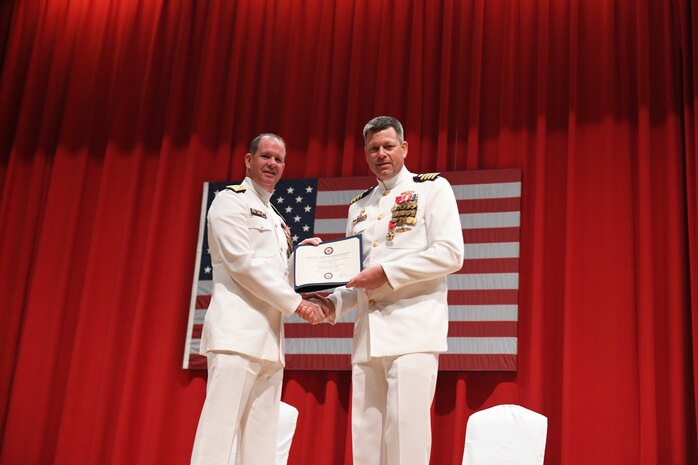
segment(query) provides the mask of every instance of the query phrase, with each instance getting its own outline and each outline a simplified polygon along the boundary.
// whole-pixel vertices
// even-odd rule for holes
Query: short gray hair
[[[400,143],[404,142],[404,133],[402,124],[395,118],[388,116],[379,116],[370,120],[363,128],[363,135],[366,144],[368,140],[368,134],[371,132],[378,132],[392,127],[395,131],[398,139]]]
[[[249,153],[254,156],[258,149],[259,144],[264,137],[272,138],[278,141],[284,148],[284,153],[286,150],[285,141],[279,136],[275,134],[271,133],[262,133],[255,137],[251,142],[249,146]]]

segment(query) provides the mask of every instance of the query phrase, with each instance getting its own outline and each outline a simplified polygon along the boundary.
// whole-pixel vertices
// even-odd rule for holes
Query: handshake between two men
[[[312,325],[318,324],[322,322],[334,312],[334,305],[328,298],[316,293],[311,293],[307,294],[303,294],[303,299],[296,311],[298,315]]]

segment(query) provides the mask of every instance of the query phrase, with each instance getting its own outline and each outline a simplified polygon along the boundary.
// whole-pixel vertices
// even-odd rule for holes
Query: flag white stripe
[[[337,234],[335,233],[344,234],[346,230],[347,219],[316,219],[314,226],[314,235],[323,234]]]
[[[471,354],[517,354],[517,337],[448,337],[448,353]]]
[[[518,273],[487,273],[483,274],[453,274],[447,276],[448,290],[500,289],[518,289]]]
[[[471,306],[465,305],[453,305],[449,307],[449,321],[517,321],[518,317],[518,305],[475,305]]]
[[[484,259],[507,258],[519,258],[519,242],[502,242],[500,243],[484,243],[464,244],[464,259]],[[331,233],[344,234],[344,226],[341,226],[341,232],[339,229],[339,224],[328,226],[330,227],[318,227],[318,221],[340,221],[338,220],[316,220],[316,234],[326,234]],[[341,224],[345,223],[342,219]]]
[[[496,213],[461,214],[460,218],[463,229],[476,229],[497,228],[520,227],[520,216],[519,212],[498,212]],[[340,219],[316,219],[314,225],[315,234],[344,234],[346,229],[347,220],[342,218]]]
[[[448,344],[449,352],[467,354],[517,354],[516,337],[448,337]],[[351,338],[285,338],[285,354],[351,354]]]
[[[449,305],[449,321],[517,321],[518,313],[518,305]],[[341,317],[338,323],[353,323],[355,319],[355,310],[352,311]],[[294,314],[286,319],[284,323],[306,323],[299,315]]]
[[[479,213],[461,214],[460,216],[461,224],[463,229],[474,229],[495,228],[518,227],[520,226],[520,212],[496,212],[494,213]]]
[[[464,244],[464,259],[484,259],[507,258],[519,258],[519,242],[512,242],[510,243],[491,243],[469,244]]]
[[[350,201],[355,197],[365,191],[363,190],[339,190],[335,191],[318,191],[316,201],[316,206],[344,206],[348,207]]]
[[[456,290],[481,289],[518,289],[518,273],[482,273],[480,274],[455,274],[447,276],[449,289]],[[466,244],[465,246],[475,245],[481,247],[468,247],[469,254],[465,258],[501,258],[504,256],[510,256],[508,251],[502,252],[492,252],[492,244]],[[212,291],[212,281],[200,281],[198,288],[198,295],[211,295]],[[504,249],[509,250],[514,249],[510,245],[503,243]]]
[[[509,183],[479,184],[461,185],[452,185],[456,200],[484,199],[495,198],[513,198],[521,196],[521,182],[511,182]]]
[[[500,305],[464,306],[451,305],[449,308],[449,321],[517,321],[518,313],[518,307],[515,305]],[[206,312],[206,310],[195,310],[193,324],[203,324]],[[355,311],[352,311],[344,315],[336,322],[341,323],[353,323],[354,319]],[[294,313],[294,314],[286,319],[284,323],[306,323],[303,319]]]
[[[452,185],[455,197],[458,200],[491,199],[500,198],[512,198],[521,197],[521,182],[511,182],[509,183],[477,184],[465,185]],[[324,206],[333,205],[346,206],[355,197],[365,191],[364,189],[352,190],[318,191],[316,202],[318,206]]]
[[[517,321],[518,313],[518,305],[451,305],[449,308],[449,321]],[[355,318],[355,311],[353,310],[340,318],[337,323],[353,323]],[[301,317],[294,313],[293,315],[285,319],[285,323],[301,324],[306,322]]]
[[[352,338],[285,338],[285,354],[351,354]]]
[[[199,281],[197,288],[197,295],[211,295],[212,293],[213,285],[213,281],[211,280],[201,280],[203,281]]]
[[[449,321],[517,321],[518,317],[518,305],[449,305]],[[354,319],[355,311],[353,310],[340,318],[337,323],[353,323]],[[294,314],[285,320],[285,323],[305,323],[304,319]]]
[[[187,327],[187,332],[185,342],[185,352],[183,358],[183,369],[189,369],[189,354],[186,352],[188,347],[191,351],[191,346],[195,341],[198,345],[199,340],[193,341],[192,334],[193,328],[196,323],[194,312],[197,293],[196,292],[198,287],[197,282],[199,276],[201,259],[203,251],[200,245],[203,243],[204,227],[206,215],[206,209],[209,186],[209,183],[204,183],[202,195],[202,206],[200,216],[198,236],[196,253],[192,286],[192,294],[190,300],[190,310]]]
[[[459,274],[447,276],[449,289],[458,290],[475,289],[479,288],[484,289],[514,289],[518,288],[518,273],[484,273],[480,274]],[[468,249],[469,253],[466,258],[500,258],[511,252],[492,252],[492,245],[499,245],[497,244],[464,244]],[[211,295],[212,291],[212,281],[200,281],[198,287],[198,295]],[[514,249],[510,244],[502,243],[504,249],[509,250]],[[469,246],[480,246],[478,247],[467,247]]]

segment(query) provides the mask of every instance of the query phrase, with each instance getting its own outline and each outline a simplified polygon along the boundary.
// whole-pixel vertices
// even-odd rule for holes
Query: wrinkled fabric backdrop
[[[546,465],[698,463],[695,378],[698,350],[698,202],[695,134],[698,44],[698,8],[689,0],[439,0],[363,0],[345,1],[301,0],[8,0],[0,5],[0,294],[3,303],[0,330],[0,464],[187,465],[205,389],[205,372],[181,370],[203,182],[241,178],[248,141],[262,130],[280,133],[288,143],[286,177],[366,176],[361,129],[370,117],[388,113],[403,121],[410,150],[406,165],[414,172],[515,168],[523,169],[518,372],[441,372],[433,408],[433,465],[460,464],[467,418],[472,412],[501,403],[518,403],[549,417]],[[349,372],[286,371],[283,398],[301,411],[290,464],[351,464]]]

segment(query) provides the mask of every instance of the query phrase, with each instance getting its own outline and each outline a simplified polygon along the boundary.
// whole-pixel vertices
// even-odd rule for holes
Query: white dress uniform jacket
[[[233,186],[218,193],[213,201],[208,213],[208,239],[212,265],[213,281],[212,299],[205,317],[201,342],[200,354],[218,350],[230,351],[261,359],[284,364],[283,335],[283,318],[292,314],[301,302],[301,296],[295,293],[288,282],[288,269],[287,265],[289,245],[286,224],[269,202],[271,194],[258,187],[248,176],[240,186]]]
[[[362,363],[373,357],[393,356],[421,352],[445,352],[447,348],[448,314],[447,293],[447,275],[461,269],[463,262],[463,243],[461,223],[453,190],[447,180],[435,174],[415,175],[404,167],[396,176],[379,184],[358,197],[350,204],[346,236],[362,234],[364,269],[378,263],[382,265],[389,283],[373,291],[339,288],[330,296],[336,307],[335,321],[353,309],[357,309],[354,331],[352,363]]]

